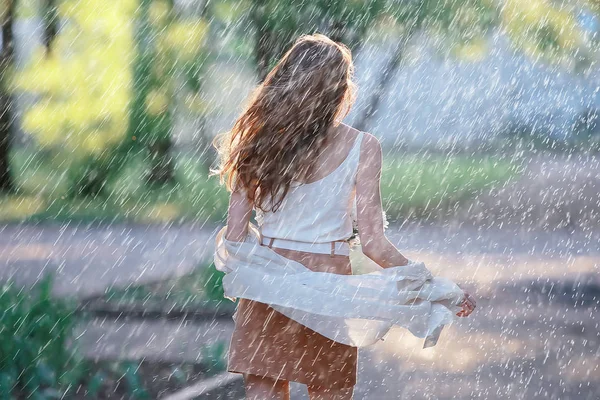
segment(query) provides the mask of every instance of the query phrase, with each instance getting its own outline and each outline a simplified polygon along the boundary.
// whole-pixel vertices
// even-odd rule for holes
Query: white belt
[[[335,255],[333,254],[349,256],[350,252],[350,247],[348,242],[344,240],[318,243],[306,242],[285,239],[265,237],[261,235],[261,244],[271,247],[281,248],[285,249],[317,253]]]

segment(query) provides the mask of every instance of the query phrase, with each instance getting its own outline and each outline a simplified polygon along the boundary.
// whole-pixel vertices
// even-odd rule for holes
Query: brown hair
[[[220,160],[218,169],[211,169],[210,175],[219,175],[221,185],[227,175],[226,188],[231,191],[238,188],[245,191],[249,201],[265,212],[263,201],[269,196],[272,200],[272,211],[278,209],[296,176],[306,176],[312,169],[311,161],[316,150],[321,147],[331,126],[338,126],[354,104],[356,87],[353,82],[354,68],[350,50],[344,44],[336,42],[321,34],[301,35],[251,95],[249,104],[235,123],[231,131],[218,134],[211,143],[217,149]]]

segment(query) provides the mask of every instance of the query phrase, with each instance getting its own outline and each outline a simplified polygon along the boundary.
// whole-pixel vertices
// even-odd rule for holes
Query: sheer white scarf
[[[441,277],[434,277],[422,262],[412,262],[405,266],[399,266],[359,275],[344,275],[312,271],[300,263],[282,256],[268,247],[259,245],[259,232],[256,226],[250,222],[248,235],[243,243],[225,239],[226,225],[217,233],[214,260],[217,270],[224,272],[223,285],[225,296],[234,302],[238,298],[244,298],[268,304],[275,310],[326,337],[344,344],[359,347],[371,345],[382,339],[393,325],[408,329],[415,337],[425,338],[423,348],[435,346],[443,327],[452,323],[461,309],[458,304],[463,300],[464,291],[451,280]]]

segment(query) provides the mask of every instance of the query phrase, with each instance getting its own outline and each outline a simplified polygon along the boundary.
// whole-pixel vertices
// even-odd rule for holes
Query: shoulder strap
[[[355,137],[355,141],[351,150],[351,155],[354,160],[355,164],[357,165],[358,163],[361,145],[364,134],[362,131],[359,131],[356,138]]]
[[[360,130],[358,134],[353,147],[351,156],[352,156],[353,170],[352,168],[353,174],[353,180],[356,185],[356,178],[360,157],[360,150],[363,138],[364,138],[364,133]]]

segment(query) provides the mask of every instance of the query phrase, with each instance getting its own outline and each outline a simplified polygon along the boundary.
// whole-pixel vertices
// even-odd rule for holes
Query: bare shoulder
[[[374,181],[380,176],[382,168],[383,158],[382,146],[378,138],[372,134],[367,132],[363,132],[346,125],[349,130],[353,130],[357,134],[363,133],[362,142],[359,149],[359,156],[357,178],[362,181]]]
[[[370,133],[361,131],[344,123],[342,123],[348,133],[350,137],[355,138],[358,134],[362,133],[364,137],[363,136],[361,147],[361,154],[372,154],[376,156],[381,152],[381,143],[377,137]]]
[[[364,132],[363,131],[364,135],[363,144],[361,147],[363,152],[367,154],[370,154],[375,157],[380,157],[382,152],[382,146],[378,138],[370,133]]]

